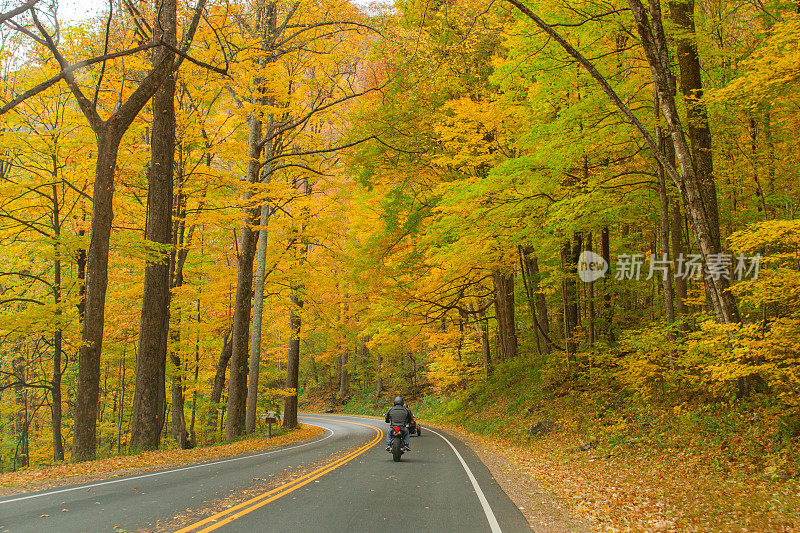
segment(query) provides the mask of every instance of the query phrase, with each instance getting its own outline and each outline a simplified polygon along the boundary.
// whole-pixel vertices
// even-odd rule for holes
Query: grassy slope
[[[498,442],[531,478],[539,481],[581,515],[590,515],[601,529],[663,530],[780,531],[800,530],[800,488],[798,454],[800,444],[765,398],[754,398],[745,403],[719,403],[674,409],[667,398],[644,400],[614,389],[613,383],[602,386],[572,383],[544,386],[540,370],[522,358],[496,371],[494,379],[450,394],[429,395],[412,405],[416,415],[426,420],[457,426]],[[363,414],[383,414],[386,405],[375,405],[368,394],[356,395],[345,408],[345,412]],[[558,425],[550,434],[533,437],[527,432],[534,423],[547,420]]]

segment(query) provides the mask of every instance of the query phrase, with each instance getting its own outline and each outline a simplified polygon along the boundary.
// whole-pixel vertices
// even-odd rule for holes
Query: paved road
[[[249,495],[251,499],[201,522],[199,516],[185,531],[240,531],[347,532],[402,531],[515,532],[530,531],[522,514],[493,480],[488,470],[466,446],[452,436],[423,427],[423,437],[411,439],[412,453],[406,453],[400,463],[395,463],[377,434],[387,426],[380,420],[332,415],[302,415],[300,421],[325,428],[325,434],[315,441],[278,450],[129,477],[58,488],[52,490],[0,498],[0,532],[54,531],[89,532],[148,530],[167,523],[188,509],[202,509],[233,493],[253,488],[253,482],[312,463],[316,465],[301,477],[268,492]]]

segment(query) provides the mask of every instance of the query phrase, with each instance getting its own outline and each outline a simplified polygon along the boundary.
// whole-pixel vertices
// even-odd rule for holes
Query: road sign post
[[[277,422],[276,413],[273,411],[271,411],[266,414],[262,414],[261,416],[268,425],[268,438],[272,438],[272,423]]]

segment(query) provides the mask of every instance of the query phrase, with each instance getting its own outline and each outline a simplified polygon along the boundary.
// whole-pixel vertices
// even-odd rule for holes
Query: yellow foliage
[[[663,391],[666,384],[712,396],[726,396],[731,393],[738,379],[756,375],[786,404],[797,405],[800,388],[800,314],[773,320],[766,329],[762,323],[742,324],[719,324],[712,320],[701,322],[699,330],[688,334],[679,340],[665,341],[666,327],[652,327],[627,334],[621,341],[624,356],[615,361],[621,365],[614,379],[646,396],[657,395]],[[613,356],[607,356],[601,363],[610,363]]]
[[[786,12],[783,19],[772,26],[772,35],[745,60],[742,65],[746,73],[735,80],[723,89],[707,93],[711,99],[724,99],[741,100],[753,106],[773,96],[779,91],[795,84],[800,78],[800,15],[792,12]]]
[[[744,303],[756,306],[774,303],[778,303],[795,308],[800,304],[800,272],[798,268],[800,240],[800,220],[769,220],[755,224],[730,236],[729,241],[733,250],[740,253],[759,254],[763,256],[758,278],[747,279],[735,285],[732,290]]]

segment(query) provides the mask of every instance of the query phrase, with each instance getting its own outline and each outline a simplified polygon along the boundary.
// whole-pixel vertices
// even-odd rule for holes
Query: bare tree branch
[[[16,8],[4,13],[0,13],[0,25],[11,19],[29,10],[33,9],[40,0],[29,0]]]
[[[103,56],[108,54],[110,35],[110,30],[113,17],[113,0],[109,0],[109,13],[106,25],[106,31]],[[102,64],[96,85],[93,101],[93,106],[97,106],[100,90],[106,67],[108,61],[104,60]]]
[[[44,305],[44,303],[38,300],[26,298],[11,298],[4,300],[0,300],[0,305],[4,305],[10,303],[16,302],[27,303],[31,303],[39,305]]]
[[[176,61],[174,68],[176,70],[184,58],[185,59],[194,64],[227,77],[228,65],[223,69],[199,60],[192,57],[182,50],[167,43],[163,43],[163,46],[174,53],[179,57],[180,61]]]

